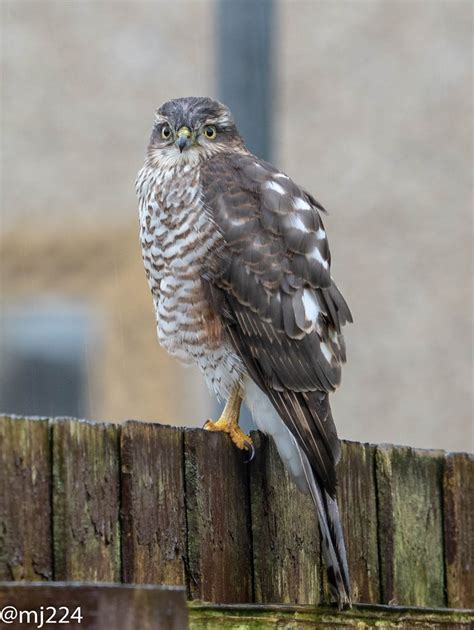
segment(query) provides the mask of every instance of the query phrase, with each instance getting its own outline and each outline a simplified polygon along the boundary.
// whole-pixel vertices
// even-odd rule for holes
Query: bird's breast
[[[151,171],[137,184],[140,200],[140,238],[145,269],[154,300],[159,340],[162,345],[179,358],[187,362],[198,359],[208,349],[220,344],[221,332],[215,316],[212,312],[202,290],[201,278],[207,255],[216,244],[219,237],[203,206],[198,170],[185,166],[180,169],[172,168],[161,171]]]

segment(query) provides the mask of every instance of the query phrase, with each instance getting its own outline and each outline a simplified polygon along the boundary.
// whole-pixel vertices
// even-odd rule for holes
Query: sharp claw
[[[254,459],[255,453],[255,448],[252,442],[246,440],[244,444],[246,449],[250,451],[250,455],[249,458],[244,461],[244,463],[249,463]]]

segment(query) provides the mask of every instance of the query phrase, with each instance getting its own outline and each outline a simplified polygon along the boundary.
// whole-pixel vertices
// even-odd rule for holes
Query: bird
[[[341,449],[328,398],[341,382],[341,366],[347,360],[342,327],[352,321],[351,311],[331,276],[331,260],[327,236],[321,217],[326,210],[311,194],[296,184],[286,173],[249,152],[228,107],[211,97],[184,97],[167,101],[156,110],[144,163],[136,178],[142,258],[153,300],[159,343],[172,355],[186,364],[197,364],[211,392],[226,404],[218,421],[207,420],[205,430],[226,432],[238,449],[253,451],[252,439],[238,427],[242,400],[246,403],[258,428],[274,440],[280,457],[298,488],[311,496],[317,514],[331,596],[340,608],[351,606],[351,589],[346,551],[337,501],[337,467]]]

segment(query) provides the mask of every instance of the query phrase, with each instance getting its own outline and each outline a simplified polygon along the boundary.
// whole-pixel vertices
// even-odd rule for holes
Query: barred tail
[[[313,501],[316,507],[321,534],[323,555],[326,566],[329,585],[331,594],[338,604],[339,609],[351,606],[351,594],[349,573],[345,546],[337,502],[325,490],[321,488],[305,454],[300,451],[303,467]]]

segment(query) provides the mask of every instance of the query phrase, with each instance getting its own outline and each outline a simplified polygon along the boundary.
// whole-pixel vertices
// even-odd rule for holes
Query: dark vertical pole
[[[275,26],[275,15],[274,0],[218,0],[216,14],[216,62],[218,98],[231,109],[238,127],[249,149],[256,155],[269,161],[272,159],[272,129],[274,90],[272,45]],[[254,427],[249,411],[243,406],[240,423],[245,432]],[[222,405],[218,405],[217,414],[222,410]]]
[[[249,149],[260,157],[269,160],[272,154],[273,78],[272,42],[274,30],[274,17],[275,13],[273,0],[219,0],[216,23],[218,96],[232,111],[240,131],[244,138]]]

